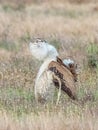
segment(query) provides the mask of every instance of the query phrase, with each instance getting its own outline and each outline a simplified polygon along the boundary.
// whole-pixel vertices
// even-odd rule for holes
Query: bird
[[[69,59],[65,59],[63,60],[61,59],[57,50],[54,46],[50,44],[46,41],[40,38],[37,38],[31,41],[30,41],[29,45],[30,51],[33,57],[37,60],[38,60],[42,62],[42,64],[40,67],[35,80],[34,90],[35,98],[37,102],[43,103],[51,101],[53,101],[54,93],[55,93],[55,89],[56,87],[59,91],[58,90],[58,95],[57,104],[59,101],[59,99],[62,91],[66,94],[72,99],[75,100],[76,98],[76,88],[75,83],[77,80],[77,75],[76,70],[77,66],[74,62],[73,60]]]

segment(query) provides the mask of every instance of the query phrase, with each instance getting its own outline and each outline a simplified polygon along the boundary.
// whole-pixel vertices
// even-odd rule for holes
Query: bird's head
[[[47,44],[49,43],[44,40],[42,40],[38,38],[30,42],[29,47],[30,45],[30,50],[32,54],[35,58],[39,60],[43,60],[48,57],[53,57],[54,55],[54,57],[58,56],[58,53],[54,46],[53,46],[49,44]]]

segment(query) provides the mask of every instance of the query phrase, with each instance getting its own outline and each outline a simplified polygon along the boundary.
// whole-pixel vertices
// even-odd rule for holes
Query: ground
[[[58,0],[37,2],[25,1],[26,2],[21,1],[15,4],[15,0],[13,2],[10,0],[6,2],[2,1],[0,5],[0,128],[5,130],[9,129],[32,130],[30,129],[41,130],[77,130],[97,130],[98,126],[98,55],[98,0],[92,2],[89,0],[82,0],[74,2],[73,0],[68,3],[68,1]],[[78,66],[77,70],[79,74],[78,75],[78,82],[76,83],[77,89],[77,94],[79,101],[75,102],[71,101],[66,95],[62,94],[59,105],[55,107],[55,104],[49,104],[45,106],[41,105],[37,106],[34,99],[34,82],[38,69],[41,64],[39,61],[35,61],[31,55],[29,49],[29,45],[30,39],[35,37],[39,37],[43,38],[55,46],[58,50],[61,58],[72,58],[76,62]],[[56,92],[54,101],[57,97],[57,92]]]

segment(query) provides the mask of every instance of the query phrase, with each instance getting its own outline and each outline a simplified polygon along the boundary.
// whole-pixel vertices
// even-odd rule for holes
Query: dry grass
[[[98,2],[98,0],[92,0],[94,1],[90,0],[48,0],[50,1],[46,0],[19,0],[21,1],[13,0],[4,0],[6,1],[1,0],[0,2],[3,4],[7,4],[12,5],[17,3],[19,5],[29,4],[33,3],[37,4],[44,3],[56,3],[54,2],[59,3],[63,3],[63,4],[67,2],[72,3],[78,4],[85,3],[94,3]]]
[[[98,3],[90,3],[86,1],[86,5],[82,0],[83,4],[73,4],[63,1],[56,0],[51,2],[46,1],[39,4],[30,4],[26,5],[18,3],[19,5],[17,7],[11,3],[4,3],[0,5],[0,111],[1,109],[0,118],[0,127],[4,130],[18,129],[23,130],[28,130],[32,129],[39,130],[46,130],[50,129],[59,130],[97,130],[98,128],[98,65]],[[37,106],[35,103],[33,91],[34,81],[37,71],[41,63],[34,60],[31,55],[28,48],[29,42],[31,37],[41,37],[45,39],[52,44],[55,45],[59,52],[61,57],[64,58],[70,57],[74,59],[78,63],[79,75],[77,86],[77,95],[79,99],[79,103],[72,103],[66,95],[62,94],[59,106],[55,107],[55,104],[48,104],[48,106]],[[28,3],[32,1],[26,1]],[[55,94],[55,100],[57,95]]]
[[[31,129],[40,130],[38,129],[43,130],[76,130],[97,130],[98,126],[98,118],[95,112],[94,111],[92,112],[87,109],[81,111],[81,109],[79,112],[79,108],[75,107],[75,108],[73,113],[72,110],[67,110],[67,107],[65,112],[61,110],[56,110],[56,109],[51,112],[50,112],[47,110],[42,112],[38,112],[37,114],[32,113],[29,115],[23,115],[20,119],[14,116],[7,114],[9,113],[4,112],[0,113],[0,128],[2,128],[4,130],[33,130]]]

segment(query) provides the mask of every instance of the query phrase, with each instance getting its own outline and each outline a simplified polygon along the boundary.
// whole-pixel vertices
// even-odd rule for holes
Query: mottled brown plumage
[[[54,72],[53,79],[54,84],[58,89],[60,86],[59,82],[61,82],[61,90],[67,93],[67,94],[71,99],[75,100],[76,98],[76,93],[75,80],[76,76],[75,78],[76,75],[72,73],[73,72],[69,69],[71,68],[69,68],[64,64],[60,58],[57,58],[57,62],[53,61],[50,63],[48,67],[51,72],[52,70],[53,74]]]
[[[59,55],[55,47],[44,41],[40,39],[36,39],[36,40],[32,42],[34,43],[30,42],[30,50],[33,56],[34,57],[38,60],[43,61],[43,63],[40,67],[38,72],[37,75],[35,82],[34,90],[35,96],[36,101],[42,103],[48,102],[52,102],[54,95],[56,86],[59,89],[58,94],[57,105],[58,103],[60,98],[61,90],[62,90],[67,93],[67,94],[70,98],[75,100],[76,98],[76,92],[75,83],[77,75],[76,76],[75,70],[76,70],[74,61],[70,60],[71,59],[66,59],[63,61],[58,57]]]
[[[64,63],[58,56],[57,58],[57,62],[69,70],[72,74],[75,82],[77,81],[77,73],[76,72],[77,64],[74,64],[70,63],[68,68],[67,64],[66,66]]]

